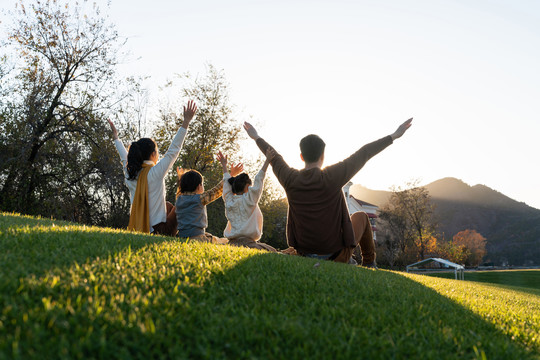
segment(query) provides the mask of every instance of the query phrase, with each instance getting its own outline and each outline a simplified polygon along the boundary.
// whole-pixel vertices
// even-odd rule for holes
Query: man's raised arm
[[[292,171],[293,171],[284,160],[282,156],[277,153],[274,148],[267,143],[263,138],[259,136],[255,128],[249,123],[245,122],[243,126],[247,133],[250,138],[256,141],[256,143],[259,148],[265,155],[268,154],[268,150],[272,148],[273,152],[272,157],[270,161],[274,173],[278,179],[280,183],[284,186]]]
[[[346,159],[338,163],[328,167],[326,169],[335,182],[341,186],[345,185],[367,162],[367,161],[393,143],[394,140],[400,138],[408,129],[412,124],[413,118],[410,118],[400,125],[394,133],[371,143],[365,145],[356,152]]]

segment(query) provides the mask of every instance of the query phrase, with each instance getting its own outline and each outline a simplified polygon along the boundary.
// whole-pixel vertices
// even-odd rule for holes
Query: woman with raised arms
[[[172,167],[178,156],[183,144],[189,124],[194,117],[197,110],[196,104],[191,100],[184,108],[184,114],[183,123],[172,140],[170,147],[160,160],[159,156],[158,147],[153,139],[147,138],[142,138],[132,143],[127,151],[119,137],[117,131],[112,121],[108,120],[113,136],[114,141],[124,169],[125,181],[130,193],[131,208],[128,229],[141,232],[172,236],[176,236],[177,228],[177,222],[174,205],[165,200],[165,176]]]

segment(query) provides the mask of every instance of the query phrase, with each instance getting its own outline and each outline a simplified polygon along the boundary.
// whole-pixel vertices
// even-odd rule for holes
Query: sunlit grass
[[[503,288],[499,286],[467,281],[460,281],[445,279],[438,279],[433,277],[418,275],[407,275],[411,278],[433,289],[442,295],[455,301],[466,308],[479,315],[486,320],[494,324],[505,333],[510,334],[512,339],[516,339],[532,348],[540,349],[540,296],[522,291]]]
[[[127,232],[3,214],[0,219],[0,358],[273,358],[294,359],[317,358],[428,358],[483,358],[519,359],[540,357],[539,296],[480,284],[358,268],[341,264],[260,252],[254,250],[181,241],[173,238],[146,236]]]
[[[531,269],[527,270],[511,270],[475,271],[465,272],[465,280],[492,284],[512,289],[530,292],[537,295],[540,295],[540,269]],[[447,278],[453,278],[453,274],[445,273],[435,273],[429,275],[432,276]]]

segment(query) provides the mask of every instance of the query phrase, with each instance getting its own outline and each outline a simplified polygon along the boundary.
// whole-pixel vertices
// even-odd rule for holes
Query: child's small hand
[[[222,153],[220,150],[217,155],[216,153],[216,159],[220,162],[223,167],[226,167],[227,163],[227,156],[222,154]]]
[[[243,164],[241,163],[237,163],[239,164],[232,164],[231,166],[230,173],[233,178],[241,173],[242,173],[243,169]]]
[[[186,171],[186,170],[180,167],[177,167],[176,170],[178,177],[179,180]]]
[[[271,162],[277,154],[275,150],[271,147],[268,147],[267,151],[266,152],[266,160],[267,162]]]

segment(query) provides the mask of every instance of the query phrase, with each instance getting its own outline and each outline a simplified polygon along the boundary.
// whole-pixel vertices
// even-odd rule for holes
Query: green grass
[[[0,358],[121,358],[294,359],[317,358],[345,359],[358,358],[389,359],[421,358],[426,359],[540,359],[540,296],[483,284],[369,269],[232,247],[182,241],[173,238],[145,236],[122,231],[2,214],[0,222]]]
[[[540,295],[540,270],[506,270],[502,271],[483,271],[465,272],[465,280],[484,283],[488,283],[493,285],[528,292],[535,294]],[[429,275],[444,278],[454,278],[454,273],[435,273]]]

